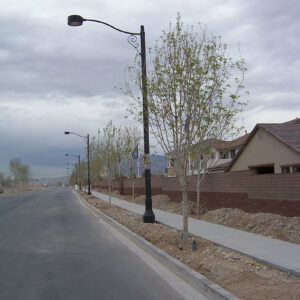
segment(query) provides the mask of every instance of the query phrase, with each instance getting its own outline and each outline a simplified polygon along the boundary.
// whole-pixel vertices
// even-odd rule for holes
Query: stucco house
[[[250,170],[257,174],[270,173],[289,173],[300,172],[300,118],[295,118],[297,119],[285,123],[263,124],[257,124],[245,142],[241,149],[230,163],[226,170],[228,172]]]
[[[226,141],[214,139],[207,140],[203,143],[205,147],[210,147],[212,153],[209,158],[206,162],[209,173],[215,173],[224,172],[224,171],[232,160],[237,154],[239,150],[243,145],[249,135],[246,131],[244,135],[231,141]],[[170,154],[166,154],[168,164],[167,173],[167,177],[176,177],[177,175],[175,167],[175,158]],[[192,158],[189,158],[188,171],[189,175],[197,174],[196,167],[197,162],[194,162]],[[200,163],[204,162],[202,160]]]

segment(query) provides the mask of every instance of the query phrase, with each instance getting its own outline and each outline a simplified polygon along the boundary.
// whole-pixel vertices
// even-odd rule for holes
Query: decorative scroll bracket
[[[140,45],[139,44],[137,40],[138,40],[136,35],[134,34],[132,34],[128,36],[127,40],[130,45],[134,47],[138,54],[141,55],[140,51],[138,50]]]

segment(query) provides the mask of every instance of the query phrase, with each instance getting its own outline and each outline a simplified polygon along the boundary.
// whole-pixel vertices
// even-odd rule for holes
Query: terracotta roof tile
[[[234,140],[230,141],[226,141],[216,140],[211,143],[211,145],[215,148],[220,150],[225,149],[229,149],[236,148],[244,144],[249,135],[250,134],[246,134]]]
[[[225,162],[227,163],[218,164],[214,166],[209,168],[209,171],[212,171],[223,170],[227,168],[230,162]]]
[[[282,124],[300,124],[300,118],[295,118],[297,119],[294,119],[290,121],[288,121]]]

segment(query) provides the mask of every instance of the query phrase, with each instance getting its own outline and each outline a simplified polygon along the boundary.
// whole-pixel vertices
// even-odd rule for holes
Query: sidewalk
[[[207,222],[189,218],[189,231],[190,233],[201,237],[217,244],[249,256],[258,261],[278,269],[300,276],[300,245],[269,238],[228,227]],[[182,231],[182,216],[157,209],[153,209],[157,221],[168,226],[173,227]],[[143,215],[145,210],[144,206],[133,203],[113,197],[111,198],[112,204],[141,215]],[[92,195],[105,201],[108,202],[109,197],[108,195],[92,191]]]

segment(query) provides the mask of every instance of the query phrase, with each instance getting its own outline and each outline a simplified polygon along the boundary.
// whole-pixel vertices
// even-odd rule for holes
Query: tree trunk
[[[200,175],[198,172],[197,179],[197,204],[196,215],[199,216],[200,212]]]
[[[182,196],[183,214],[183,242],[185,246],[187,245],[188,241],[188,191],[186,186],[185,185],[182,189]]]
[[[111,185],[111,181],[110,176],[108,180],[109,192],[109,206],[111,206],[111,191],[112,193]]]
[[[135,179],[133,175],[132,180],[132,191],[133,203],[135,200]]]
[[[134,163],[132,159],[132,193],[133,203],[135,199],[135,186],[134,171]]]

